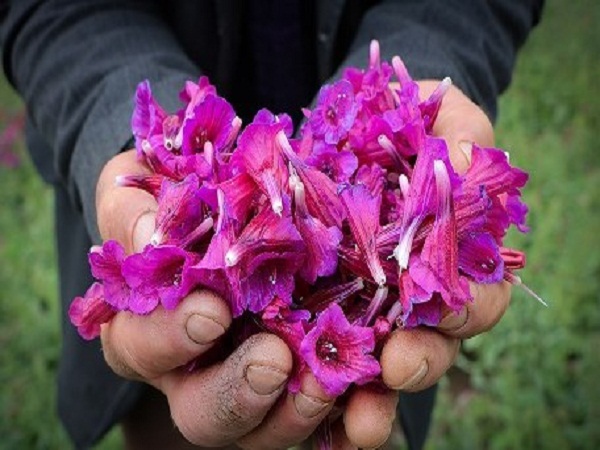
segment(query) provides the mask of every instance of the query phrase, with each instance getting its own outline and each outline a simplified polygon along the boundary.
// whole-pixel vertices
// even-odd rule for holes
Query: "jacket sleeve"
[[[155,97],[168,109],[176,109],[177,93],[185,80],[199,75],[199,71],[188,59],[161,18],[152,1],[99,0],[73,1],[16,0],[2,6],[1,40],[4,70],[9,80],[25,100],[30,124],[44,140],[49,153],[42,157],[51,159],[58,182],[66,186],[74,203],[83,211],[88,230],[95,241],[99,239],[95,214],[95,187],[99,172],[108,159],[120,151],[131,136],[130,123],[133,93],[137,84],[144,79],[150,79]]]
[[[382,57],[388,60],[394,55],[400,55],[414,79],[451,77],[454,83],[483,108],[492,119],[496,117],[497,98],[510,82],[518,48],[522,45],[530,31],[539,20],[544,0],[415,0],[411,1],[385,1],[371,8],[364,17],[348,56],[341,67],[364,65],[370,40],[375,38],[380,41]]]

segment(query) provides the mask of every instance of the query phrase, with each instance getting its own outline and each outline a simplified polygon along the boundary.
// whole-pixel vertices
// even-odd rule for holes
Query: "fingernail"
[[[306,395],[302,392],[298,392],[294,397],[294,404],[297,411],[300,416],[310,419],[316,416],[321,412],[327,407],[329,403],[317,398]]]
[[[136,252],[141,252],[145,246],[149,244],[152,235],[155,229],[155,212],[149,211],[141,215],[136,222],[134,227],[132,239],[133,249]]]
[[[472,164],[471,163],[472,157],[472,149],[473,143],[469,141],[465,140],[461,140],[458,144],[458,147],[465,157],[467,161],[468,165]]]
[[[455,331],[459,329],[464,326],[467,321],[468,317],[468,308],[464,308],[458,312],[450,311],[444,316],[438,325],[438,328],[444,331]]]
[[[399,386],[395,386],[394,389],[403,390],[410,389],[414,387],[420,383],[424,379],[428,372],[429,366],[427,360],[423,360],[419,366],[419,367],[412,377],[411,377]]]
[[[260,395],[269,395],[281,388],[288,378],[287,374],[275,368],[259,365],[249,365],[246,370],[245,376],[250,386],[254,392]]]
[[[197,344],[206,345],[212,342],[219,337],[225,332],[225,328],[221,324],[210,318],[197,314],[193,314],[188,317],[185,327],[188,337]]]

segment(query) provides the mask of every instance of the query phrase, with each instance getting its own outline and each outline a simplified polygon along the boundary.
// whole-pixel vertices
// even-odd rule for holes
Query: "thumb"
[[[103,240],[114,239],[122,244],[127,253],[138,252],[149,242],[155,227],[155,212],[157,208],[157,204],[153,196],[142,190],[118,186],[115,182],[118,176],[144,174],[148,172],[146,168],[138,162],[134,151],[129,151],[119,154],[112,158],[105,166],[100,175],[96,191],[96,205],[98,226]]]
[[[445,95],[437,118],[433,128],[434,135],[445,139],[449,147],[450,159],[457,173],[464,173],[470,165],[472,143],[482,147],[490,147],[494,145],[494,134],[492,125],[489,119],[482,109],[472,101],[457,87],[451,86]],[[424,80],[419,82],[421,98],[427,98],[435,89],[440,82],[435,80]]]

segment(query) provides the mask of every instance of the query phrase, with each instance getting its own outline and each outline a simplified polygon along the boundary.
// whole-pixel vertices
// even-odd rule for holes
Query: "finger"
[[[333,398],[327,395],[311,373],[306,372],[301,375],[301,382],[300,391],[295,394],[288,394],[286,398],[275,407],[258,427],[249,434],[236,442],[243,449],[278,449],[290,447],[308,438],[333,407]]]
[[[375,390],[367,387],[361,388],[357,387],[350,396],[344,415],[345,430],[349,440],[358,447],[368,449],[381,447],[388,439],[391,433],[396,414],[396,409],[399,397],[398,392],[387,390]]]
[[[117,155],[108,162],[101,173],[96,190],[96,201],[97,217],[100,234],[104,240],[113,239],[119,241],[124,247],[127,253],[140,250],[149,242],[155,226],[154,216],[157,206],[155,199],[148,193],[143,190],[117,186],[115,182],[118,176],[127,175],[134,175],[147,173],[147,169],[138,162],[133,151],[129,151]]]
[[[465,339],[489,330],[496,325],[506,311],[510,303],[511,293],[511,286],[509,282],[504,281],[500,283],[484,285],[480,284],[470,283],[470,289],[474,298],[471,303],[467,303],[459,313],[455,313],[451,311],[447,311],[437,328],[448,336]]]
[[[380,361],[382,368],[382,377],[386,385],[393,389],[412,392],[424,389],[434,384],[447,370],[453,363],[456,357],[460,343],[459,339],[445,335],[433,329],[425,328],[417,328],[408,330],[395,330],[384,346]]]
[[[482,147],[490,147],[494,145],[494,134],[492,125],[489,119],[482,109],[473,102],[455,86],[451,86],[444,96],[440,110],[432,130],[434,135],[445,139],[449,147],[450,159],[455,169],[460,173],[464,173],[470,164],[472,142]],[[420,95],[426,99],[435,89],[440,81],[432,80],[419,81]]]
[[[110,367],[118,374],[126,378],[143,379],[156,385],[159,381],[158,377],[164,373],[189,362],[202,354],[212,347],[216,339],[222,335],[231,323],[231,316],[226,302],[209,291],[192,292],[175,310],[166,310],[161,306],[145,317],[127,312],[118,313],[109,323],[102,326],[101,338],[105,358]]]
[[[359,448],[353,443],[352,443],[346,434],[346,427],[343,420],[341,419],[334,421],[331,425],[331,450],[356,450]]]
[[[229,444],[249,433],[258,426],[277,400],[284,388],[292,367],[292,355],[283,341],[274,335],[258,334],[249,338],[224,362],[193,373],[181,371],[174,371],[164,376],[162,385],[169,401],[171,412],[176,425],[184,436],[193,444],[211,447]]]

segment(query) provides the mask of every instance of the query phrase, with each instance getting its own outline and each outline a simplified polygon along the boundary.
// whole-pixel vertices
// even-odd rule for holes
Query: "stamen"
[[[506,271],[504,274],[504,279],[513,285],[521,287],[524,291],[535,299],[544,306],[547,307],[549,306],[546,301],[544,301],[541,297],[525,284],[522,281],[520,277],[510,272]]]
[[[403,196],[406,199],[408,196],[410,190],[410,186],[408,178],[405,174],[401,174],[398,179],[398,183]]]
[[[370,303],[362,322],[362,326],[369,326],[373,320],[379,313],[384,302],[388,296],[388,287],[380,286],[377,290],[373,298]]]
[[[380,48],[378,40],[373,40],[370,42],[369,55],[369,64],[370,68],[375,68],[379,69],[381,64],[380,55]]]
[[[227,267],[232,267],[236,265],[239,261],[239,252],[234,248],[236,247],[231,247],[227,252],[225,256],[225,263]]]
[[[283,210],[283,202],[281,197],[281,193],[274,176],[271,171],[265,171],[261,176],[267,195],[270,199],[272,208],[275,213],[276,214],[281,217]]]
[[[401,271],[408,269],[408,263],[412,247],[412,243],[416,232],[421,220],[419,216],[416,216],[412,221],[405,231],[401,233],[401,237],[398,244],[394,250],[393,255],[397,260]]]
[[[164,236],[159,230],[155,231],[150,239],[150,244],[156,247],[157,246],[161,244],[163,242]]]
[[[395,73],[402,88],[403,83],[407,82],[411,79],[403,62],[399,56],[394,56],[392,59],[392,65]]]

